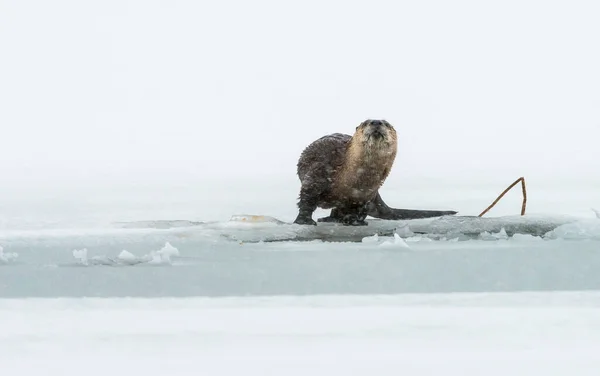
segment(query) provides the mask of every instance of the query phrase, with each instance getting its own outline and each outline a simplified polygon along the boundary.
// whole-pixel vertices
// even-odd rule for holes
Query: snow
[[[263,298],[115,299],[58,299],[0,300],[0,322],[4,323],[0,336],[0,351],[3,370],[10,374],[37,374],[41,368],[48,374],[75,375],[105,375],[110,373],[156,375],[167,373],[174,375],[213,374],[226,375],[253,374],[319,375],[376,373],[383,375],[477,374],[504,375],[510,373],[556,375],[594,375],[600,362],[597,355],[600,348],[600,295],[596,292],[538,293],[424,295],[273,297]]]

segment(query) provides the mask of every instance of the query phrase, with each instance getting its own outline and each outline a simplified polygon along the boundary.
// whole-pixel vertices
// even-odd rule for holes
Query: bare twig
[[[480,214],[479,213],[479,217],[481,217],[485,214],[492,208],[496,205],[499,200],[511,189],[521,181],[523,198],[521,212],[521,216],[525,215],[527,199],[526,186],[524,177],[520,177],[501,193],[491,205],[487,208]]]

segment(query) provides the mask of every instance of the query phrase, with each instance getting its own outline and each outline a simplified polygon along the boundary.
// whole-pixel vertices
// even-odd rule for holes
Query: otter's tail
[[[375,218],[390,220],[400,220],[415,219],[437,217],[447,215],[453,215],[458,213],[455,211],[421,210],[405,209],[398,209],[389,207],[382,199],[379,193],[378,193],[374,200],[368,205],[368,215]]]

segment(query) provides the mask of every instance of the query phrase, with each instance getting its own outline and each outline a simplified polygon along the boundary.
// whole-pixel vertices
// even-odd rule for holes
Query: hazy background
[[[531,206],[542,193],[586,209],[590,204],[577,202],[580,189],[600,202],[599,154],[600,98],[600,5],[593,1],[299,1],[150,1],[146,0],[52,1],[1,0],[0,5],[0,178],[4,204],[22,196],[47,198],[48,192],[70,192],[71,198],[83,187],[111,193],[122,187],[139,188],[146,184],[187,190],[212,203],[229,200],[239,202],[230,210],[259,209],[249,206],[256,192],[270,193],[293,212],[299,185],[294,171],[298,155],[307,144],[326,133],[351,132],[364,118],[387,118],[399,131],[399,156],[385,189],[401,188],[411,184],[428,187],[427,196],[449,194],[454,197],[482,182],[493,182],[493,189],[474,205],[482,210],[504,187],[522,174],[530,180]],[[403,206],[420,206],[420,202],[404,200]],[[457,209],[458,200],[447,204]]]

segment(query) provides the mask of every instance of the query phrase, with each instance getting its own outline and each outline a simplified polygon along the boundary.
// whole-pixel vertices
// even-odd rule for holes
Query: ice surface
[[[359,296],[343,295],[302,297],[151,299],[56,299],[0,300],[0,350],[3,372],[13,375],[38,374],[41,368],[47,374],[82,375],[132,374],[155,375],[239,374],[332,375],[344,374],[413,375],[480,375],[534,374],[553,375],[595,375],[600,364],[600,294],[593,292],[566,293],[452,294]]]

